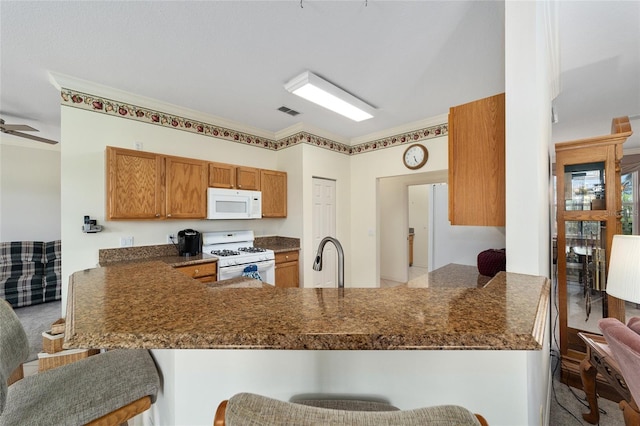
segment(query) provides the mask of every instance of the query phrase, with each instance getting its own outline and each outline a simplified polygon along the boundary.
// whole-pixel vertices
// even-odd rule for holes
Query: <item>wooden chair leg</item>
[[[16,381],[20,380],[24,378],[24,373],[23,364],[20,364],[18,368],[12,372],[7,381],[7,385],[9,386],[16,382]]]
[[[623,411],[623,416],[626,426],[635,426],[640,425],[640,412],[634,407],[625,400],[622,400],[619,404],[620,409]]]
[[[87,424],[87,426],[117,426],[127,422],[128,420],[145,411],[151,407],[151,399],[148,395],[133,402]]]
[[[596,392],[596,379],[597,371],[595,367],[590,363],[588,358],[585,358],[580,364],[580,374],[582,381],[584,393],[585,392],[590,411],[589,413],[583,413],[582,416],[585,421],[591,424],[598,424],[599,420],[599,413]]]
[[[484,417],[479,414],[475,414],[476,417],[482,426],[488,426],[488,423]]]
[[[225,400],[221,402],[217,408],[214,419],[213,426],[224,426],[225,424],[225,414],[228,401],[229,400]]]

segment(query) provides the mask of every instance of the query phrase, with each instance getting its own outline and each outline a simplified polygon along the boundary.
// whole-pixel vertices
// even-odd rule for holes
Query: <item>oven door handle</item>
[[[239,273],[243,272],[245,268],[251,265],[256,265],[259,272],[264,271],[275,265],[275,260],[270,260],[268,261],[262,261],[258,262],[239,265],[221,268],[224,272],[225,275],[241,272]]]

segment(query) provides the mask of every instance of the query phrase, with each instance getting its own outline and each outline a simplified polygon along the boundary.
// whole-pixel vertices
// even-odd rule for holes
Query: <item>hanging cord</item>
[[[303,0],[300,0],[300,6],[302,10],[303,7]]]

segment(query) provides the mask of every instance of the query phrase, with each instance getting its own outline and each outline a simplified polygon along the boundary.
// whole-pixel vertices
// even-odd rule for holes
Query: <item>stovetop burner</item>
[[[239,250],[237,251],[248,253],[257,253],[266,252],[266,249],[258,247],[242,247],[237,249]]]
[[[240,255],[239,251],[226,249],[225,249],[221,250],[211,250],[211,254],[214,255],[223,257],[228,256]]]

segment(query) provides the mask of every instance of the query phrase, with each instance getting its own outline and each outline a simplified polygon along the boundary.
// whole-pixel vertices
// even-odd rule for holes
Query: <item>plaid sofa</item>
[[[14,308],[32,305],[61,299],[61,240],[46,242],[34,241],[0,242],[0,297],[8,301]]]

